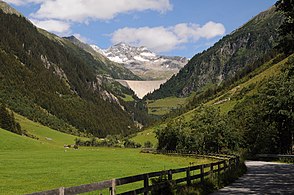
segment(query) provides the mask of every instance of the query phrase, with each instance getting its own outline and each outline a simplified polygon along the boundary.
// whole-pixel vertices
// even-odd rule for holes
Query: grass
[[[47,143],[58,146],[62,146],[65,144],[74,144],[74,139],[78,136],[75,136],[64,133],[57,131],[45,126],[38,123],[32,121],[22,116],[15,113],[15,117],[17,122],[19,122],[22,128],[23,129],[27,131],[31,134],[34,135],[40,139],[38,140],[44,143]]]
[[[155,132],[157,129],[160,129],[164,127],[164,125],[157,125],[153,126],[141,132],[137,133],[138,134],[134,137],[130,139],[136,142],[136,143],[140,143],[143,147],[145,142],[150,141],[152,143],[153,147],[156,147],[157,143],[157,140],[155,136],[156,135]]]
[[[107,148],[81,148],[78,150],[63,148],[63,143],[69,143],[74,136],[61,133],[33,122],[21,116],[16,115],[17,119],[26,130],[41,138],[37,140],[14,134],[0,128],[0,194],[21,194],[57,188],[63,186],[65,187],[74,186],[116,178],[134,175],[149,172],[189,166],[189,162],[202,163],[206,163],[211,160],[171,156],[159,155],[142,153],[137,149]],[[126,191],[128,187],[119,187],[118,192]],[[129,187],[142,186],[142,182],[137,184],[129,185]],[[51,137],[52,141],[43,138],[46,137]]]
[[[168,113],[174,109],[176,109],[187,104],[187,102],[189,98],[181,98],[173,97],[169,97],[167,98],[155,100],[149,100],[147,103],[148,109],[148,113],[154,115],[160,115],[158,116],[164,115]]]
[[[134,99],[131,95],[125,94],[123,95],[126,96],[121,99],[124,99],[122,100],[126,102],[130,102],[134,101]]]
[[[45,149],[52,148],[55,146],[49,146],[37,140],[34,140],[30,138],[22,136],[17,135],[10,132],[2,129],[0,127],[0,151],[8,151],[6,152],[15,151],[20,151],[20,152],[24,151],[28,151],[40,149]],[[0,167],[4,167],[5,166],[0,166]],[[2,155],[1,157],[0,159],[2,159]]]

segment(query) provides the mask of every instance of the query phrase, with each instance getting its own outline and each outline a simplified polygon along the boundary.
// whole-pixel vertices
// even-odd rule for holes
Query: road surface
[[[285,164],[268,162],[258,161],[247,161],[246,165],[248,169],[248,172],[233,183],[225,188],[221,189],[217,192],[213,193],[213,195],[233,194],[290,194],[294,195],[294,164]]]

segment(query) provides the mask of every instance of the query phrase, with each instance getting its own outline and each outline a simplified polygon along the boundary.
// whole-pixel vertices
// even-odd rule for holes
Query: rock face
[[[188,63],[188,59],[183,57],[179,57],[175,56],[176,57],[162,56],[158,55],[144,47],[134,47],[129,45],[125,43],[119,43],[105,50],[103,50],[97,46],[93,45],[92,44],[92,48],[98,52],[99,52],[107,57],[112,61],[123,64],[127,68],[140,77],[146,80],[164,80],[169,78],[173,75],[177,73],[183,67]]]
[[[277,29],[280,25],[283,19],[282,16],[275,12],[275,8],[270,9],[261,13],[240,28],[223,38],[212,47],[205,51],[199,54],[196,54],[189,62],[177,75],[173,77],[152,94],[147,97],[150,99],[157,99],[170,96],[189,96],[193,91],[196,92],[209,85],[218,85],[224,82],[228,82],[232,79],[240,78],[248,72],[253,70],[275,55],[274,48],[278,35]]]

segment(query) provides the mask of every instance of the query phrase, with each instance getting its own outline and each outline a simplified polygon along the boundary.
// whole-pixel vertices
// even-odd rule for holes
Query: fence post
[[[149,187],[149,178],[148,174],[145,174],[144,177],[144,189],[145,189]],[[148,195],[149,193],[149,191],[145,192],[144,191],[144,195]]]
[[[60,187],[59,190],[59,195],[64,195],[64,187]]]
[[[172,179],[172,170],[168,170],[168,180],[171,181]]]
[[[210,173],[212,176],[213,172],[214,167],[212,163],[210,165]]]
[[[186,171],[187,185],[190,186],[191,184],[190,171],[190,167],[188,167]]]
[[[240,158],[241,157],[237,156],[236,161],[236,168],[240,167],[239,166]]]
[[[112,187],[109,188],[110,195],[115,195],[116,193],[116,179],[113,179],[112,182]]]
[[[201,175],[201,183],[204,183],[204,166],[202,164],[200,169]]]
[[[220,177],[220,162],[218,162],[218,177]]]

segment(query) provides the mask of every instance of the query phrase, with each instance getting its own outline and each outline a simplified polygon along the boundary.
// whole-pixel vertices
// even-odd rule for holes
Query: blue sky
[[[7,2],[28,18],[36,25],[60,36],[65,36],[74,35],[78,38],[90,44],[94,44],[102,48],[107,48],[114,44],[122,41],[137,46],[143,45],[159,54],[184,56],[189,58],[213,45],[217,41],[225,35],[231,32],[245,23],[260,12],[266,10],[276,2],[276,0],[3,0]]]

